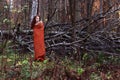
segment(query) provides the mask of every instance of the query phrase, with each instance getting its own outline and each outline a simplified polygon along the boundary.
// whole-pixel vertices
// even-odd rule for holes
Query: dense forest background
[[[0,62],[1,60],[0,67],[0,79],[12,79],[17,80],[15,79],[34,80],[72,80],[120,80],[120,0],[0,0]],[[33,48],[33,41],[32,37],[33,31],[31,28],[31,19],[37,14],[39,14],[44,23],[45,29],[45,36],[46,52],[47,50],[46,56],[46,60],[42,63],[32,61],[34,51]]]

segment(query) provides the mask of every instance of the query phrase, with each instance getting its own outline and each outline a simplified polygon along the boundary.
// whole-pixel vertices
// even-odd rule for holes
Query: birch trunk
[[[13,0],[10,0],[10,11],[12,11],[13,5]]]
[[[38,3],[38,0],[32,0],[32,5],[31,18],[31,22],[33,18],[37,13]]]

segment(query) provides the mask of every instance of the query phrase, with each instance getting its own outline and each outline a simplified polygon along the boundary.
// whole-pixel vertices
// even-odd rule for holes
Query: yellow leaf
[[[21,65],[23,64],[19,61],[16,65],[17,66]]]
[[[8,58],[7,61],[8,62],[12,61],[12,60]]]

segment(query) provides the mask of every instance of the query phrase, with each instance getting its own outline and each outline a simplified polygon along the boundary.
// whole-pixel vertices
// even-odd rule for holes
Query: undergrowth
[[[69,56],[62,55],[58,55],[58,54],[53,52],[48,54],[46,57],[46,61],[45,59],[44,62],[33,61],[34,55],[33,57],[33,53],[22,53],[22,52],[18,54],[18,53],[13,51],[6,48],[3,53],[0,54],[0,80],[120,80],[120,60],[119,56],[113,56],[107,55],[101,52],[96,54],[92,53],[92,56],[90,52],[86,53],[83,53],[81,54],[79,59],[74,57],[73,58],[74,54],[72,54]]]

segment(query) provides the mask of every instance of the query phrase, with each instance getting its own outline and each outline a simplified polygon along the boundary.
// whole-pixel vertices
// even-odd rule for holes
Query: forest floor
[[[45,60],[42,62],[37,61],[33,61],[33,53],[25,54],[6,53],[4,53],[4,54],[0,54],[0,80],[120,80],[120,59],[117,55],[116,57],[110,56],[101,55],[101,54],[96,57],[91,56],[86,53],[81,57],[80,58],[82,59],[76,59],[73,57],[67,56],[57,55],[53,53],[52,53],[48,56],[46,56],[46,60]]]

